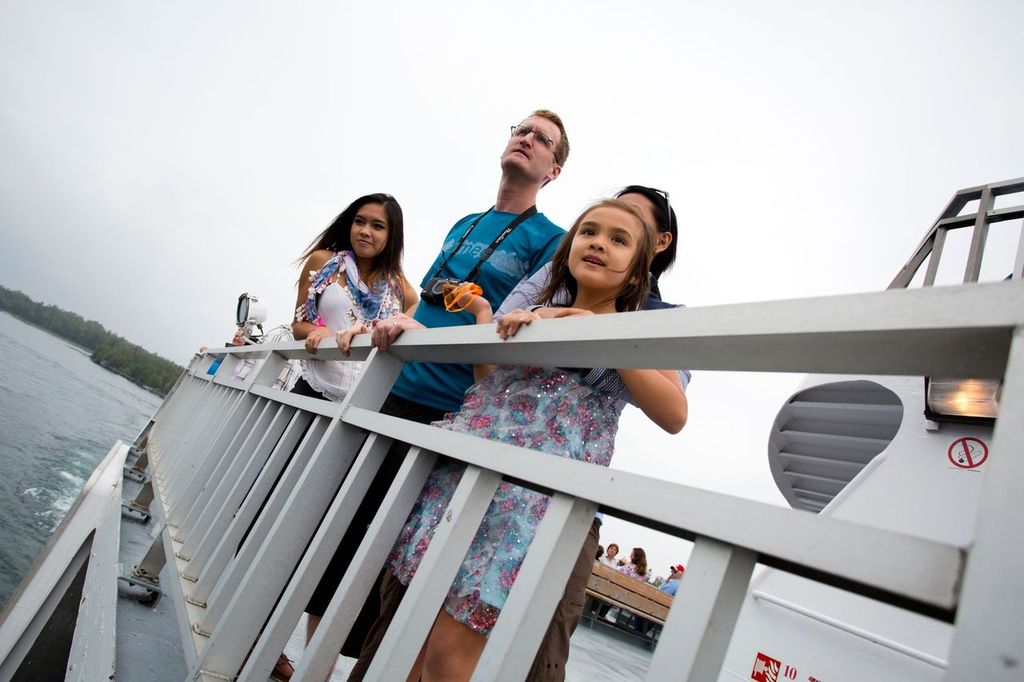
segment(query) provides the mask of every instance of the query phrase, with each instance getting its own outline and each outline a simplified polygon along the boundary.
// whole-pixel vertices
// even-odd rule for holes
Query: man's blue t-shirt
[[[495,310],[520,280],[532,274],[549,261],[565,232],[538,212],[511,232],[481,267],[474,281],[483,289],[483,295]],[[465,364],[407,363],[392,390],[397,396],[425,406],[446,411],[457,411],[460,407],[466,390],[473,382],[472,366]],[[500,233],[516,218],[517,214],[492,210],[482,218],[462,244],[457,254],[450,255],[442,271],[437,269],[480,214],[472,214],[459,221],[448,234],[440,253],[423,278],[421,288],[432,276],[464,279],[479,261],[482,254]],[[420,300],[413,318],[428,328],[458,326],[475,324],[475,317],[468,312],[448,313],[443,306]]]

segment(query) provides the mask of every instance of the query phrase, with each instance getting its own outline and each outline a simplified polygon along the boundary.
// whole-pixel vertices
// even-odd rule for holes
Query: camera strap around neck
[[[463,280],[473,282],[478,274],[481,267],[491,256],[501,243],[522,223],[537,214],[537,207],[533,205],[516,216],[497,236],[485,250],[476,264]],[[449,259],[458,252],[469,235],[484,217],[494,210],[493,206],[474,220],[467,230],[458,241],[450,253],[444,257],[441,263],[436,270],[433,277],[437,277],[445,268]]]

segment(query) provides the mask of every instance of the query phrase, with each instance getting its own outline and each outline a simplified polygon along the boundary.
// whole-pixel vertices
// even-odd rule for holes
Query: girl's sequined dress
[[[620,381],[611,389],[582,384],[579,372],[554,368],[500,367],[468,390],[461,411],[434,425],[457,431],[607,467],[611,457],[625,389]],[[484,635],[492,629],[522,563],[526,551],[547,508],[550,497],[503,481],[493,498],[444,602],[445,609],[453,618]],[[450,501],[465,466],[447,462],[436,467],[428,479],[389,557],[389,567],[402,584],[409,584]]]

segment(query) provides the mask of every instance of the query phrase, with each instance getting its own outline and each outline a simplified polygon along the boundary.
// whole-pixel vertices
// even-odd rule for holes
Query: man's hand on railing
[[[371,342],[372,346],[384,353],[388,348],[405,330],[424,329],[423,325],[407,315],[399,313],[382,320],[374,320]]]

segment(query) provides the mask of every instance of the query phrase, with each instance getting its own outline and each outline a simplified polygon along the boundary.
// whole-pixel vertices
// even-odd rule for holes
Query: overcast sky
[[[352,199],[367,192],[392,192],[406,211],[406,271],[417,284],[455,219],[493,204],[508,127],[537,107],[552,108],[564,118],[573,150],[560,178],[541,193],[538,208],[566,227],[587,204],[629,183],[668,188],[681,222],[679,260],[661,286],[666,300],[695,306],[878,290],[890,283],[955,189],[1024,175],[1023,3],[1016,0],[971,2],[662,2],[486,3],[68,2],[0,0],[0,283],[99,321],[112,331],[183,364],[200,344],[215,345],[230,336],[238,293],[251,291],[269,305],[272,323],[288,322],[295,303],[296,259],[310,240]],[[768,428],[798,377],[697,374],[690,392],[691,422],[679,437],[661,437],[635,413],[625,416],[615,467],[778,502],[765,457]],[[994,279],[1008,272],[1020,223],[994,226],[984,273]],[[613,523],[604,538],[626,545],[660,542]],[[679,558],[672,548],[653,550],[656,573]],[[954,282],[956,273],[945,267],[940,280]]]

